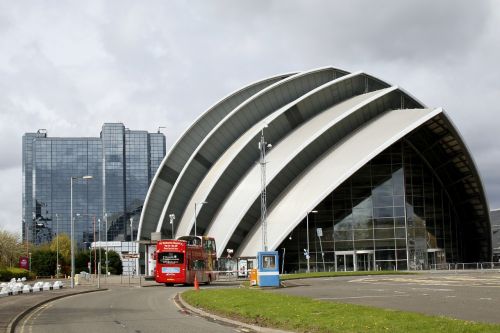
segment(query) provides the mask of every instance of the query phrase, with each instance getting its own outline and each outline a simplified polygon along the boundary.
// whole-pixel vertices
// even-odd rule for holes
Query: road
[[[76,333],[103,332],[109,333],[120,332],[140,333],[145,332],[180,332],[184,333],[199,332],[238,332],[240,329],[218,324],[182,311],[173,301],[175,294],[186,289],[185,287],[173,287],[167,288],[162,286],[148,287],[122,287],[116,286],[107,291],[73,296],[51,302],[32,312],[19,323],[15,332],[30,333],[55,333],[59,332]]]
[[[374,306],[383,308],[417,312],[432,315],[438,315],[467,320],[494,323],[500,323],[500,272],[495,271],[447,273],[425,273],[413,275],[383,276],[344,277],[295,280],[287,281],[288,288],[279,289],[276,292],[309,297],[320,300]]]

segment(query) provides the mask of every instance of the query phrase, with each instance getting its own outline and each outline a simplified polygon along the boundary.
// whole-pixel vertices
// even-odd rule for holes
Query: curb
[[[101,289],[89,290],[56,296],[56,297],[42,301],[33,305],[19,313],[8,325],[6,331],[8,333],[15,333],[16,328],[19,323],[26,315],[34,310],[39,307],[50,302],[63,298],[71,296],[78,295],[95,292],[102,291],[108,291],[107,287],[106,289]]]
[[[258,326],[249,324],[219,316],[205,311],[190,305],[182,298],[181,293],[177,293],[174,298],[174,302],[178,302],[180,306],[206,319],[213,321],[219,321],[227,324],[231,326],[239,327],[243,327],[251,330],[255,332],[272,333],[293,333],[292,331],[288,331],[272,328]]]

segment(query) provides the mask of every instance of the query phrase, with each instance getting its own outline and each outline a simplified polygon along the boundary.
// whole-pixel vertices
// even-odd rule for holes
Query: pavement
[[[105,331],[109,333],[126,331],[138,333],[159,331],[206,332],[284,332],[276,330],[249,325],[214,315],[192,307],[182,301],[178,294],[193,287],[165,287],[154,282],[133,278],[114,276],[101,281],[101,286],[106,292],[71,296],[76,293],[86,293],[96,291],[95,280],[80,281],[80,285],[73,289],[68,288],[46,292],[19,295],[2,298],[0,305],[0,332],[22,332],[26,329],[34,333],[76,332]],[[413,275],[399,275],[319,278],[283,281],[287,288],[272,289],[273,292],[309,297],[318,300],[358,304],[420,313],[488,323],[500,323],[498,312],[500,305],[500,271],[467,271],[438,273],[426,272]],[[202,287],[207,288],[233,287],[240,282],[231,282]],[[14,326],[8,326],[14,322]]]
[[[153,280],[145,280],[144,277],[122,275],[118,276],[113,275],[109,276],[102,275],[99,280],[100,285],[100,289],[97,288],[97,276],[93,275],[87,279],[83,278],[78,278],[78,285],[73,289],[69,288],[70,283],[69,279],[62,279],[67,287],[62,289],[10,296],[2,298],[0,304],[0,332],[11,332],[11,327],[13,323],[15,324],[31,311],[51,301],[64,297],[96,291],[103,291],[110,287],[149,287],[159,285]],[[53,282],[53,280],[47,279],[37,280]],[[29,284],[33,284],[32,280]]]
[[[48,302],[59,298],[82,293],[87,293],[96,291],[100,291],[94,287],[84,286],[86,287],[79,287],[74,289],[66,288],[55,290],[32,293],[15,295],[2,298],[0,304],[0,332],[11,332],[11,325],[22,318],[25,314],[38,307]]]
[[[410,275],[367,276],[304,279],[300,280],[288,280],[283,283],[288,287],[274,290],[276,292],[299,296],[304,296],[319,300],[373,306],[382,308],[415,312],[429,315],[444,316],[459,319],[489,323],[500,323],[500,274],[499,270],[491,271],[440,272],[438,273],[428,272]]]
[[[69,288],[70,283],[69,279],[59,279],[64,282],[66,287],[63,289],[11,296],[1,298],[0,307],[0,332],[10,332],[10,324],[16,320],[20,320],[24,314],[52,300],[76,294],[92,292],[93,291],[103,290],[109,287],[114,287],[119,286],[126,287],[141,286],[145,287],[159,285],[153,280],[146,280],[142,277],[121,275],[116,277],[115,275],[107,276],[102,275],[99,280],[101,289],[97,289],[97,276],[94,275],[87,279],[83,278],[78,278],[78,286],[74,289]],[[55,280],[47,279],[37,280],[53,282]],[[35,282],[29,281],[30,285]]]
[[[246,328],[225,323],[214,320],[209,320],[197,314],[178,306],[174,300],[176,294],[193,287],[166,287],[159,285],[148,287],[124,287],[117,284],[108,288],[105,292],[78,295],[59,299],[38,307],[18,322],[15,332],[45,333],[70,332],[82,333],[95,332],[120,333],[124,332],[139,333],[148,332],[219,333],[252,332]],[[203,288],[214,288],[214,286],[203,286]]]

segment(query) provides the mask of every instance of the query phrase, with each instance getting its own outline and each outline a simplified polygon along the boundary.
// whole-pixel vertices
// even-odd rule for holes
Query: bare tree
[[[5,230],[0,230],[0,267],[10,267],[17,266],[19,261],[19,257],[24,254],[24,247],[22,243],[19,235]]]

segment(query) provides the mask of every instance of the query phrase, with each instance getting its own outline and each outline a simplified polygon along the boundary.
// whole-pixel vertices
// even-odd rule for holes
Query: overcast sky
[[[443,107],[462,134],[470,149],[482,175],[491,208],[500,208],[500,64],[500,2],[493,1],[369,1],[234,1],[131,1],[19,1],[0,0],[0,227],[17,232],[21,231],[21,148],[22,134],[44,128],[50,136],[98,136],[103,122],[123,122],[127,128],[154,131],[160,126],[166,126],[167,149],[196,117],[226,95],[251,82],[277,74],[331,65],[349,71],[362,70],[407,90],[430,107]]]

